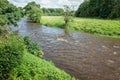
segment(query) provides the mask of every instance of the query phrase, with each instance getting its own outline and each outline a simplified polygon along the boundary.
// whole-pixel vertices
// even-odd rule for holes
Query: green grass
[[[73,21],[69,23],[69,29],[72,30],[76,30],[82,32],[90,33],[101,36],[105,36],[109,37],[120,38],[120,20],[106,20],[100,19],[84,18],[73,18]],[[42,19],[42,21],[41,21],[43,25],[50,26],[55,26],[61,28],[65,27],[64,26],[64,18],[61,16],[57,17],[59,16],[43,16]]]
[[[25,53],[25,54],[23,58],[22,64],[17,67],[18,68],[13,69],[10,79],[11,80],[75,80],[75,78],[73,78],[69,75],[63,71],[55,67],[53,63],[52,62],[48,62],[43,59],[41,59],[33,55],[26,52]]]
[[[42,21],[41,21],[43,25],[54,27],[56,27],[63,28],[64,26],[64,24],[63,17],[59,16],[42,16]]]

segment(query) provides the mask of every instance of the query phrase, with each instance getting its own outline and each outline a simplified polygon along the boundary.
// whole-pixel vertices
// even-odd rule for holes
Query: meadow
[[[72,18],[71,22],[69,22],[68,28],[71,30],[75,30],[77,31],[89,33],[101,36],[104,36],[116,38],[120,38],[120,20],[106,20],[102,19],[86,18]],[[42,24],[47,26],[54,27],[64,28],[64,17],[60,16],[42,16],[41,24],[42,22]]]

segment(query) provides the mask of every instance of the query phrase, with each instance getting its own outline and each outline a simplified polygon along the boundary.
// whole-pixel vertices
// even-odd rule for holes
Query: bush
[[[24,42],[27,48],[28,52],[34,55],[42,58],[43,54],[43,53],[40,49],[39,45],[35,42],[34,42],[27,36],[25,37],[24,38]]]
[[[0,38],[0,80],[4,80],[8,78],[10,74],[11,70],[20,64],[23,56],[24,49],[24,45],[23,40],[18,37],[15,36],[11,36],[6,39],[7,38]]]

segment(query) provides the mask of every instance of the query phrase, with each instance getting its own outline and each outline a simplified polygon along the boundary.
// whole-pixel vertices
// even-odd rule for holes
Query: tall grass
[[[69,23],[69,29],[71,30],[75,30],[83,32],[90,33],[97,35],[103,36],[114,37],[120,38],[120,20],[106,20],[100,19],[84,18],[73,18],[73,21]],[[64,27],[64,17],[60,16],[62,17],[58,16],[60,17],[54,16],[43,16],[42,19],[42,24],[45,25],[50,26],[54,26],[62,28]]]

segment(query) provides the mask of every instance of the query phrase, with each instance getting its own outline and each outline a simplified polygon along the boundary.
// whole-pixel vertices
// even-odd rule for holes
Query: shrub
[[[23,56],[24,49],[24,45],[23,40],[18,37],[15,36],[11,36],[6,39],[7,38],[0,38],[0,80],[4,80],[8,78],[10,74],[11,70],[20,64]]]
[[[34,55],[42,58],[43,54],[43,53],[40,49],[39,45],[35,42],[34,42],[27,36],[25,37],[24,38],[24,42],[27,48],[28,52]]]

